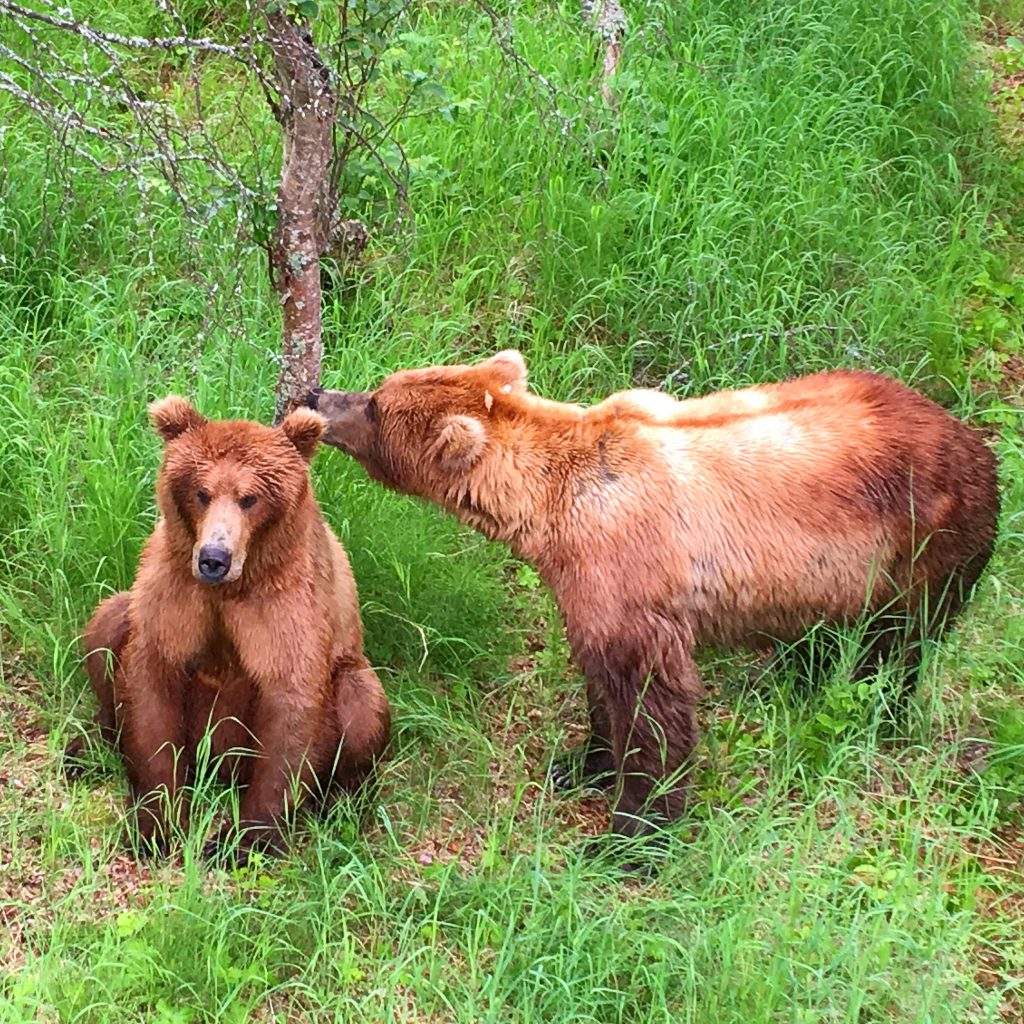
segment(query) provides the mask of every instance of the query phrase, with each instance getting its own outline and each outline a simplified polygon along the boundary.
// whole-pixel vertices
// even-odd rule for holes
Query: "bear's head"
[[[394,372],[374,392],[349,392],[326,390],[311,391],[308,403],[325,417],[324,443],[338,448],[355,458],[373,478],[395,490],[443,503],[462,486],[471,472],[480,464],[501,427],[501,415],[510,413],[509,399],[526,393],[526,365],[520,353],[509,349],[475,365],[442,366]]]
[[[308,466],[326,426],[322,417],[310,409],[295,410],[276,429],[249,421],[217,421],[205,419],[185,398],[172,395],[149,405],[151,422],[166,444],[157,487],[158,504],[170,531],[185,537],[191,548],[191,571],[196,579],[207,584],[232,583],[241,577],[249,551],[281,529],[287,530],[296,512],[310,493]]]

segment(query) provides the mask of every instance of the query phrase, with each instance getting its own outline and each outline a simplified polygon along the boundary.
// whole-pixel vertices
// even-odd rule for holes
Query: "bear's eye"
[[[200,505],[205,506],[209,504],[211,500],[210,495],[202,489],[198,489],[196,496]]]
[[[367,402],[365,409],[365,413],[366,417],[370,423],[376,423],[378,416],[378,410],[376,398],[374,397]]]
[[[257,500],[257,495],[253,494],[247,495],[240,498],[238,502],[241,509],[248,509],[254,506]]]

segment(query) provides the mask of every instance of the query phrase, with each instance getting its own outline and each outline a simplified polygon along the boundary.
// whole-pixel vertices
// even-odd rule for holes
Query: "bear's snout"
[[[221,583],[227,575],[231,567],[232,558],[231,554],[226,548],[215,545],[204,545],[200,550],[198,560],[199,575],[204,582],[211,583]]]
[[[310,391],[307,397],[307,401],[311,407],[319,411],[328,418],[353,411],[363,413],[369,401],[373,396],[371,392],[353,392],[316,388]]]
[[[326,418],[327,423],[322,439],[325,444],[336,447],[358,459],[363,459],[371,450],[376,433],[375,407],[372,403],[374,396],[371,392],[349,392],[325,389],[316,389],[309,394],[309,400],[316,403],[314,408]]]

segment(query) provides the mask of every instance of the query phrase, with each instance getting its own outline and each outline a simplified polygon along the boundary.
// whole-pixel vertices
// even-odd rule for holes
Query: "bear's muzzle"
[[[335,447],[358,459],[364,457],[369,451],[376,433],[376,419],[372,414],[371,400],[373,392],[350,392],[317,388],[307,394],[307,404],[318,412],[328,421],[322,439],[325,444]]]

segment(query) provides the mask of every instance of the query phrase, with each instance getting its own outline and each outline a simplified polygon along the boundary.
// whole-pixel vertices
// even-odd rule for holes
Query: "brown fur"
[[[389,739],[391,713],[381,685],[363,654],[357,592],[345,552],[323,520],[310,486],[307,464],[320,439],[324,421],[310,410],[295,411],[277,430],[246,421],[207,421],[184,400],[173,396],[151,406],[151,419],[167,443],[156,489],[161,518],[144,549],[133,587],[102,602],[85,630],[86,669],[100,705],[98,719],[105,739],[118,741],[128,769],[140,838],[146,846],[167,849],[166,799],[178,803],[179,824],[187,827],[187,805],[180,790],[195,769],[197,744],[207,732],[222,774],[245,787],[240,810],[239,860],[255,845],[276,851],[283,847],[282,827],[295,791],[326,795],[337,786],[353,791],[366,778]],[[212,541],[231,555],[231,568],[222,583],[205,583],[198,568],[199,550]],[[228,829],[208,846],[209,855],[234,838]]]
[[[977,579],[993,550],[998,504],[994,457],[975,433],[935,404],[895,381],[866,372],[840,371],[683,401],[652,391],[625,391],[589,408],[548,401],[528,393],[522,356],[508,351],[474,366],[438,367],[394,373],[373,393],[317,392],[310,400],[329,420],[324,440],[356,457],[374,478],[400,491],[430,499],[535,564],[556,595],[575,657],[586,677],[594,737],[586,767],[595,773],[614,766],[620,778],[614,829],[627,835],[642,829],[641,812],[672,818],[682,811],[682,788],[672,788],[651,804],[652,784],[685,766],[697,739],[696,704],[702,690],[692,653],[700,644],[763,646],[769,638],[793,642],[817,622],[843,624],[875,614],[868,659],[887,654],[898,636],[909,676],[915,673],[922,633],[937,634]]]

